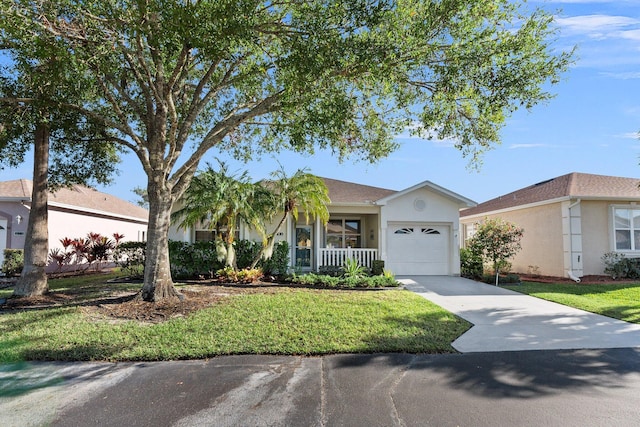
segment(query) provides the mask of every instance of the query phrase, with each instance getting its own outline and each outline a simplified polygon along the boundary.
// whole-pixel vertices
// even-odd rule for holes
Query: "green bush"
[[[7,276],[12,276],[19,275],[23,269],[24,263],[24,254],[22,249],[4,249],[4,261],[2,265],[2,272]]]
[[[515,274],[508,274],[503,276],[499,276],[498,280],[498,284],[517,284],[521,283],[520,277]],[[485,283],[494,285],[496,282],[496,278],[495,274],[489,274],[485,275],[482,275],[481,280]]]
[[[277,275],[281,276],[287,274],[289,267],[289,246],[286,241],[282,241],[275,244],[272,255],[269,259],[261,261],[261,265],[263,273],[269,275]]]
[[[227,282],[234,283],[253,283],[257,282],[263,278],[263,273],[260,268],[252,269],[245,269],[235,270],[231,267],[228,266],[221,269],[216,272],[216,276],[220,279]]]
[[[636,258],[627,258],[623,253],[609,252],[603,255],[601,259],[605,265],[604,273],[615,279],[636,279],[640,278],[640,259]]]
[[[334,277],[341,277],[343,273],[342,267],[333,265],[326,265],[318,268],[318,272],[320,275],[324,275]]]
[[[385,275],[366,277],[338,277],[312,273],[298,275],[294,275],[288,280],[292,283],[308,286],[315,286],[327,288],[342,288],[346,289],[367,288],[398,287],[399,284],[392,275]]]
[[[234,241],[234,248],[236,256],[236,260],[237,268],[240,270],[248,268],[259,253],[262,246],[260,242],[256,242],[244,239]]]
[[[378,276],[383,274],[384,272],[384,268],[385,264],[384,260],[373,260],[372,265],[372,275],[374,276]]]
[[[206,241],[191,243],[176,241],[169,241],[169,250],[172,278],[177,279],[193,278],[201,276],[213,278],[218,271],[224,268],[225,255],[223,245],[218,241]],[[289,247],[287,242],[280,242],[274,246],[272,257],[268,260],[259,262],[258,267],[266,274],[283,275],[287,273],[289,260]],[[261,243],[243,239],[234,241],[234,248],[236,255],[236,262],[238,270],[246,270],[258,254],[261,248]]]
[[[471,250],[467,248],[460,248],[461,276],[472,279],[478,279],[482,277],[483,273],[483,261],[482,256],[478,253]]]
[[[119,244],[117,248],[114,251],[113,256],[116,263],[126,275],[132,278],[142,278],[144,275],[144,268],[146,257],[146,242],[129,241]]]
[[[196,277],[200,276],[213,277],[216,271],[224,266],[222,263],[217,255],[217,245],[215,241],[197,242],[191,244],[186,242],[174,241],[169,241],[169,252],[172,277],[175,279],[180,279]]]

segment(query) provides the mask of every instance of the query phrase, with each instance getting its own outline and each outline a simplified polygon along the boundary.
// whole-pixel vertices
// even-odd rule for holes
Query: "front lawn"
[[[525,282],[520,285],[514,286],[504,286],[505,288],[587,311],[634,323],[640,323],[640,283],[628,284],[603,284],[589,285],[573,283],[550,284],[544,283]]]
[[[140,284],[112,284],[92,278],[86,281],[75,279],[74,283],[52,280],[50,287],[55,290],[48,298],[59,306],[0,311],[0,362],[13,362],[23,360],[106,360],[110,361],[194,359],[231,354],[279,354],[312,355],[332,353],[391,352],[430,353],[456,352],[449,344],[469,328],[470,324],[413,293],[401,290],[369,291],[322,290],[280,286],[241,287],[212,285],[186,286],[182,289],[188,297],[185,304],[198,302],[198,298],[207,298],[206,306],[187,312],[175,306],[171,310],[161,307],[142,310],[148,314],[157,311],[166,318],[148,320],[143,316],[136,320],[124,320],[117,315],[129,303],[130,308],[150,303],[130,301],[130,297],[121,297],[139,288]]]

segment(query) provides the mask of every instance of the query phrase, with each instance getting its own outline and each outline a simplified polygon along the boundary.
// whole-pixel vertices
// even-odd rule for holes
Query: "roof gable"
[[[98,213],[115,214],[115,215],[141,219],[146,221],[148,217],[148,211],[134,204],[109,194],[100,192],[94,189],[85,186],[77,185],[60,188],[55,191],[50,193],[48,201],[50,205]],[[0,198],[30,201],[32,189],[32,181],[24,179],[0,182]]]
[[[376,204],[382,205],[386,204],[390,201],[399,197],[401,197],[407,194],[420,189],[425,188],[453,201],[461,207],[469,207],[476,206],[476,202],[473,201],[456,193],[442,187],[429,181],[425,181],[401,191],[389,195],[381,199],[377,200]]]
[[[469,216],[536,203],[566,198],[621,200],[640,200],[640,179],[579,173],[575,172],[537,183],[479,204],[475,207],[463,211],[460,216]]]

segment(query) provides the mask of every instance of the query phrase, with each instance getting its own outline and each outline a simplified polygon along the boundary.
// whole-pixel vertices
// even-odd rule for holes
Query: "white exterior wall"
[[[0,202],[0,218],[7,220],[7,231],[5,236],[4,245],[0,245],[0,247],[10,249],[20,249],[24,248],[25,239],[28,222],[29,213],[29,209],[25,206],[15,200],[14,202]],[[19,224],[17,218],[19,215],[21,219]]]
[[[142,241],[147,229],[147,223],[129,221],[114,218],[93,216],[76,212],[55,210],[50,207],[48,220],[49,222],[49,249],[61,248],[60,239],[67,238],[86,238],[89,232],[98,233],[111,238],[114,233],[124,234],[123,241]]]

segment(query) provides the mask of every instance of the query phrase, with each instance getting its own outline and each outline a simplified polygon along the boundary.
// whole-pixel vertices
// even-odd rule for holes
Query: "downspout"
[[[569,244],[570,264],[570,268],[567,273],[568,277],[578,283],[582,280],[573,273],[573,251],[572,226],[572,222],[571,209],[581,203],[581,199],[577,199],[577,201],[569,205],[568,209],[569,217]]]

